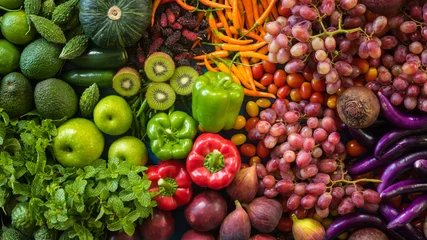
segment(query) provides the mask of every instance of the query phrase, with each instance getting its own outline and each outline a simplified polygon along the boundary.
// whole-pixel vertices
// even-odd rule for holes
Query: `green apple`
[[[112,143],[109,149],[108,154],[108,159],[117,158],[128,162],[135,165],[140,165],[142,166],[146,164],[148,157],[147,149],[144,143],[139,139],[135,137],[131,136],[125,136],[118,139]]]
[[[57,136],[54,137],[53,142],[53,153],[59,163],[66,167],[83,167],[93,162],[94,160],[99,159],[104,149],[104,138],[102,134],[92,121],[82,118],[75,118],[67,121],[57,129]]]
[[[94,115],[94,121],[97,127],[103,132],[109,135],[119,135],[123,134],[128,131],[131,126],[133,118],[132,112],[130,107],[124,98],[114,95],[110,95],[100,100],[95,107],[93,115]]]

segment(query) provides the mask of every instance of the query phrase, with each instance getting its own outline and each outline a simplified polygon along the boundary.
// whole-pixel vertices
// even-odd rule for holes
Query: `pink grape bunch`
[[[427,44],[427,3],[416,0],[408,2],[404,9],[394,16],[382,16],[368,12],[366,6],[357,0],[282,0],[280,4],[284,7],[289,9],[290,16],[279,16],[276,20],[266,24],[266,34],[263,39],[268,43],[269,51],[268,57],[270,62],[284,64],[284,70],[288,73],[311,72],[314,79],[325,81],[327,94],[336,94],[340,88],[348,88],[355,85],[355,81],[365,82],[366,87],[375,92],[382,90],[395,106],[403,105],[408,111],[416,108],[427,113]],[[354,59],[365,59],[369,64],[369,68],[375,68],[376,74],[373,81],[366,77],[367,69],[360,69]]]
[[[260,112],[260,119],[254,128],[249,131],[249,139],[262,141],[267,148],[271,149],[270,158],[265,165],[257,163],[257,172],[260,182],[258,193],[269,198],[280,196],[287,201],[282,203],[287,210],[295,210],[299,207],[306,209],[314,209],[319,216],[326,217],[331,210],[337,209],[340,214],[350,213],[355,207],[362,208],[368,211],[374,211],[378,208],[379,194],[371,189],[362,190],[356,183],[361,180],[352,181],[350,176],[345,173],[344,160],[347,156],[344,144],[341,141],[338,131],[335,113],[330,109],[322,109],[321,105],[316,103],[310,103],[306,101],[286,103],[284,99],[277,99],[271,107]],[[358,186],[357,190],[350,191],[353,186]]]

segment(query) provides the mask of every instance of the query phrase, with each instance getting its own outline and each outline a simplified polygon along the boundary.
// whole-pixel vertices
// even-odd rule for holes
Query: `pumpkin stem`
[[[114,6],[110,8],[108,12],[108,17],[112,20],[119,20],[121,17],[122,11],[119,7],[115,6]]]

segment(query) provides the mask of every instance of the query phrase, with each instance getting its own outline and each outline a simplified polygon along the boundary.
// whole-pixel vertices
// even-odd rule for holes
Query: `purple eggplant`
[[[378,184],[377,189],[378,192],[380,193],[386,188],[391,185],[396,178],[401,174],[405,172],[411,168],[416,160],[427,158],[427,151],[419,151],[421,152],[416,152],[405,155],[399,159],[394,161],[385,168],[381,176],[381,180],[382,182]]]
[[[423,128],[421,129],[409,129],[411,130],[403,129],[395,129],[390,131],[383,136],[378,142],[375,148],[374,152],[374,156],[378,158],[386,151],[386,149],[393,145],[402,139],[408,136],[414,136],[423,133],[427,132],[427,129]]]
[[[398,142],[393,146],[387,149],[384,153],[379,159],[379,161],[386,163],[387,163],[395,159],[403,154],[409,150],[413,150],[414,148],[425,147],[427,146],[427,135],[421,135],[417,136],[413,136],[407,137],[403,139]]]
[[[387,97],[379,90],[377,94],[379,99],[383,115],[391,124],[401,128],[410,129],[420,129],[427,126],[427,116],[425,115],[420,116],[406,113],[402,112],[393,106]]]
[[[411,179],[407,180],[404,180],[391,185],[385,189],[380,193],[380,195],[382,199],[386,199],[399,195],[408,193],[419,192],[427,191],[427,183],[422,179]]]
[[[409,223],[420,215],[427,207],[427,194],[423,194],[411,202],[403,211],[398,214],[393,221],[389,222],[387,226],[388,228],[393,229],[406,224]]]
[[[374,135],[373,133],[368,131],[367,129],[359,129],[347,127],[349,134],[359,143],[365,147],[369,149],[372,149],[376,144],[379,140],[379,137]]]
[[[408,223],[404,225],[395,229],[396,232],[407,239],[418,240],[426,240],[426,238],[415,226],[410,223]],[[381,214],[385,217],[387,221],[391,221],[395,219],[395,217],[399,214],[398,210],[387,204],[380,204],[379,210]]]
[[[414,167],[418,175],[422,178],[427,182],[427,160],[423,159],[419,159],[421,160],[417,160],[414,164]]]
[[[358,161],[354,163],[352,163],[348,166],[347,167],[348,172],[352,175],[358,175],[366,173],[371,171],[379,167],[386,165],[388,163],[382,163],[377,159],[373,156],[370,156],[360,161]]]
[[[326,235],[326,239],[329,240],[337,238],[340,234],[354,228],[366,228],[367,226],[376,228],[382,231],[389,236],[392,240],[405,239],[394,231],[387,228],[387,222],[377,216],[373,214],[360,212],[350,213],[342,216],[337,219],[327,228]]]

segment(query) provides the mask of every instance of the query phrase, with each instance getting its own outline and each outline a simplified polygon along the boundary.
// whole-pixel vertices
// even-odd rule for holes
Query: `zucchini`
[[[97,70],[81,69],[73,70],[69,72],[65,73],[61,76],[61,79],[71,84],[78,86],[89,87],[95,83],[101,88],[112,87],[112,80],[115,74],[115,70]]]
[[[123,67],[127,63],[128,59],[128,55],[125,48],[112,49],[108,49],[95,47],[89,49],[80,56],[70,61],[76,66],[87,69],[115,69]]]

